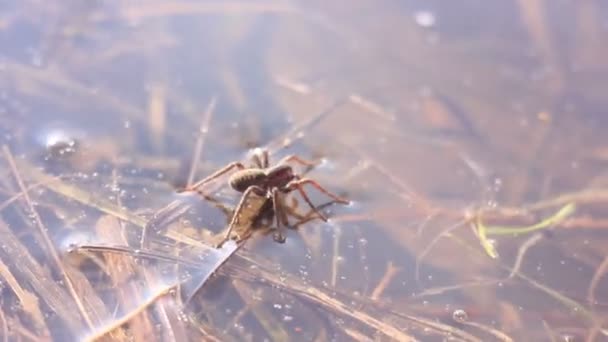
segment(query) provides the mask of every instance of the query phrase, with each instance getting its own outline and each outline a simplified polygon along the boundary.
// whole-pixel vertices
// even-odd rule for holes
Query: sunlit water
[[[439,340],[450,337],[467,340],[607,340],[605,222],[606,109],[608,8],[600,1],[512,1],[476,2],[407,1],[269,2],[207,1],[71,2],[10,1],[0,6],[0,130],[3,148],[0,225],[3,326],[21,326],[0,331],[13,341],[27,333],[62,340],[102,334],[124,317],[131,324],[105,334],[109,339],[176,340],[214,336],[220,340],[340,340],[369,338]],[[209,190],[215,202],[194,194],[177,194],[178,189],[236,160],[248,164],[252,149],[269,148],[272,163],[291,153],[321,163],[310,170],[295,164],[294,169],[352,202],[348,205],[323,206],[328,222],[313,219],[287,231],[285,244],[274,243],[271,234],[256,234],[239,250],[208,251],[212,235],[224,230],[240,197],[221,180]],[[479,221],[494,226],[530,227],[569,205],[577,204],[571,216],[530,232],[479,237]],[[124,252],[78,254],[73,251],[78,245],[122,247]],[[179,305],[227,257],[227,261],[185,307]],[[325,195],[306,187],[314,204],[327,203]],[[295,193],[296,209],[306,214],[306,203]],[[128,316],[141,308],[145,314]]]

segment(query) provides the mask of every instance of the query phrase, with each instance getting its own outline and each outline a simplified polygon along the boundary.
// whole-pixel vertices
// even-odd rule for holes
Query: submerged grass
[[[540,125],[526,117],[532,135],[540,129],[531,155],[511,133],[527,136],[511,122],[512,97],[518,98],[525,113],[532,102],[552,97],[517,78],[530,72],[518,70],[510,79],[494,74],[497,62],[482,60],[492,42],[429,44],[431,28],[419,28],[395,11],[384,11],[381,24],[366,14],[354,26],[336,8],[268,1],[254,4],[236,1],[230,4],[156,1],[144,4],[116,4],[112,9],[100,5],[63,15],[56,39],[66,60],[49,60],[45,67],[2,59],[0,86],[21,101],[65,121],[110,136],[105,140],[92,138],[80,160],[67,153],[54,156],[49,147],[32,144],[32,128],[47,119],[6,100],[22,122],[7,117],[0,125],[12,137],[3,144],[3,179],[0,183],[0,277],[5,287],[0,303],[0,333],[5,340],[81,339],[95,341],[351,339],[413,341],[434,337],[468,341],[510,341],[554,334],[562,325],[585,329],[588,339],[606,334],[603,286],[608,265],[601,238],[578,252],[588,263],[587,304],[571,289],[531,273],[526,266],[539,262],[530,251],[548,246],[572,255],[538,233],[570,229],[572,242],[585,238],[586,229],[594,229],[600,237],[608,224],[596,210],[608,203],[608,191],[597,187],[568,193],[550,187],[537,190],[533,173],[526,168],[509,179],[508,165],[524,160],[531,169],[542,170],[561,181],[572,178],[540,158],[556,129],[548,124],[559,117],[543,110]],[[200,202],[188,202],[171,190],[170,178],[184,178],[186,187],[218,164],[243,158],[248,147],[264,147],[275,156],[285,151],[323,157],[326,162],[310,177],[325,177],[333,187],[343,186],[354,204],[346,208],[322,207],[332,215],[328,223],[319,223],[311,212],[301,216],[293,204],[294,229],[286,245],[268,245],[262,234],[253,234],[245,244],[217,251],[208,243],[231,215],[235,194],[223,191],[224,183],[211,184],[204,192],[220,196],[220,202],[201,196]],[[521,326],[513,326],[499,307],[517,305],[497,295],[498,290],[523,286],[539,290],[548,304],[577,314],[583,325],[566,314],[551,321],[539,307],[511,311]],[[557,56],[536,7],[519,3],[527,27],[552,66]],[[508,204],[470,210],[500,195],[492,172],[506,173]],[[37,10],[15,13],[16,21],[32,22],[46,10],[66,9],[60,2],[38,10],[36,3],[23,2]],[[120,39],[99,25],[117,20],[139,30],[117,28]],[[451,312],[471,307],[469,320],[455,320]],[[145,66],[170,66],[175,59],[184,64],[169,70],[147,70]],[[391,39],[393,26],[407,33],[397,45]],[[369,14],[371,4],[354,4],[349,11]],[[497,111],[492,124],[506,129],[488,128],[485,113]],[[302,27],[311,26],[328,34],[325,41]],[[554,144],[577,156],[572,141]],[[144,45],[127,46],[143,33],[149,33]],[[528,205],[524,193],[534,193],[541,199]],[[558,209],[553,215],[538,220],[538,212]],[[89,59],[75,57],[95,55],[95,46],[103,47],[103,53]],[[572,189],[584,188],[575,174]],[[0,22],[0,30],[11,29],[12,22]],[[440,73],[435,63],[455,69]],[[412,70],[407,78],[394,70]],[[504,90],[516,88],[517,92],[504,97]],[[500,155],[496,164],[483,158]],[[557,165],[562,165],[564,152],[560,151]],[[484,52],[471,59],[471,50]],[[472,226],[476,237],[462,227]],[[141,95],[141,84],[150,85]],[[500,246],[490,240],[500,237]]]
[[[481,244],[488,255],[493,258],[497,258],[498,254],[494,246],[493,242],[488,239],[488,236],[496,235],[494,236],[509,235],[514,236],[529,233],[548,228],[560,223],[573,214],[576,207],[574,203],[568,203],[553,215],[550,216],[535,224],[522,227],[516,227],[486,226],[482,221],[483,213],[478,213],[475,222],[475,228]]]

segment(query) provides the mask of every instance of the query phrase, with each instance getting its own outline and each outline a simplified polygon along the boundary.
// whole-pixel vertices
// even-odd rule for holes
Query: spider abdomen
[[[246,169],[235,172],[229,179],[229,185],[234,189],[239,192],[243,192],[251,186],[259,186],[265,183],[267,176],[263,170],[259,169]]]

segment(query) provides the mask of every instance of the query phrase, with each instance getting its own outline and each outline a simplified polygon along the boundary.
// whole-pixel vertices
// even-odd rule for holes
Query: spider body
[[[240,170],[234,173],[229,179],[229,185],[235,190],[239,192],[245,192],[250,186],[257,186],[266,190],[276,187],[281,188],[285,187],[289,182],[295,179],[295,176],[292,167],[288,165],[277,165],[277,166],[263,170],[265,169],[252,168]],[[256,192],[257,195],[264,196],[265,194]]]
[[[228,184],[231,188],[243,194],[236,208],[225,236],[219,246],[230,238],[232,230],[236,225],[249,197],[253,194],[271,201],[276,219],[277,231],[274,235],[274,239],[279,242],[284,242],[283,229],[287,223],[285,212],[283,211],[282,196],[295,190],[299,192],[305,201],[322,220],[327,221],[327,218],[316,209],[303,189],[303,185],[309,184],[339,203],[348,204],[348,201],[333,194],[312,179],[303,178],[296,174],[291,166],[286,163],[293,161],[306,166],[315,166],[313,162],[304,160],[297,156],[293,155],[285,157],[274,166],[269,165],[268,151],[262,149],[252,156],[253,166],[248,168],[239,162],[233,162],[191,186],[187,190],[197,191],[202,186],[216,179],[234,169],[238,170],[229,177]]]

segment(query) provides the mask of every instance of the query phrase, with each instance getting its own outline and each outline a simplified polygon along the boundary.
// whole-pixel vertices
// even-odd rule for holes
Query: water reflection
[[[608,72],[604,59],[607,7],[599,1],[572,2],[516,1],[447,3],[438,1],[321,2],[157,1],[138,3],[74,1],[69,2],[8,2],[0,15],[0,130],[3,147],[0,224],[4,241],[0,249],[0,275],[8,286],[2,297],[3,321],[22,328],[0,331],[13,340],[24,334],[69,340],[95,331],[109,339],[151,340],[156,330],[171,340],[221,339],[418,339],[507,340],[602,339],[607,334],[604,314],[606,255],[603,246],[606,147],[605,90]],[[276,244],[261,228],[235,253],[218,253],[211,263],[201,259],[213,237],[224,229],[240,196],[221,181],[203,194],[179,194],[175,191],[233,161],[245,162],[254,147],[269,148],[274,161],[291,154],[322,162],[306,174],[352,202],[350,206],[324,206],[328,221],[291,219],[286,244]],[[184,309],[177,286],[186,278],[207,279],[212,269],[229,259]],[[74,246],[74,239],[92,248],[81,259],[61,261],[55,257]],[[307,215],[301,196],[287,202],[301,215]],[[311,189],[311,202],[323,205],[323,195]],[[95,246],[114,247],[113,252],[95,250]]]

